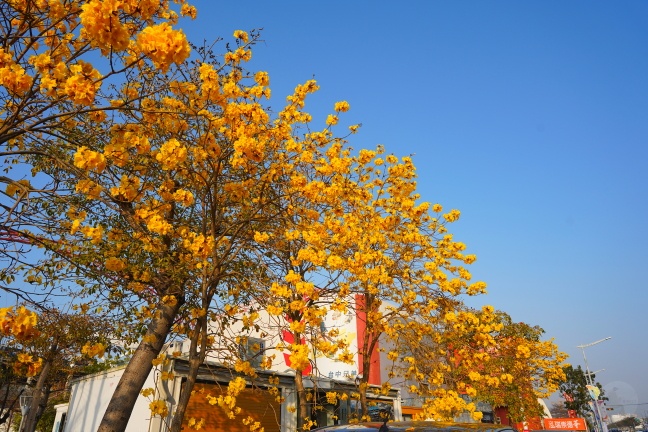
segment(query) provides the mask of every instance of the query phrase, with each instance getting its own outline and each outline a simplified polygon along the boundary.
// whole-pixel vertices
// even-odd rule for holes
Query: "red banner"
[[[544,428],[547,430],[572,430],[583,431],[587,430],[586,423],[583,418],[544,418],[543,421]]]

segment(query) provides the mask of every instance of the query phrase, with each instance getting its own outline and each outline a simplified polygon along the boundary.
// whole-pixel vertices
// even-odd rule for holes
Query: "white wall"
[[[121,368],[89,376],[80,379],[73,384],[64,432],[85,432],[97,430],[108,404],[125,369]],[[139,396],[127,427],[126,432],[145,432],[149,430],[150,411],[148,399]],[[150,374],[143,388],[154,387],[153,374]]]
[[[345,380],[348,373],[350,381],[358,371],[357,320],[355,314],[350,310],[346,315],[329,311],[324,319],[324,328],[329,331],[335,328],[340,331],[340,338],[346,340],[349,345],[349,350],[353,355],[354,364],[347,364],[337,360],[320,355],[311,359],[317,370],[313,372],[315,376]],[[237,336],[245,336],[262,339],[266,342],[266,355],[275,357],[271,370],[282,373],[292,370],[285,361],[289,354],[288,350],[280,351],[273,348],[282,340],[282,330],[289,326],[282,317],[271,316],[264,310],[259,310],[259,319],[255,322],[259,327],[258,331],[253,328],[245,331],[241,322],[235,322],[226,330],[227,338],[231,341]],[[222,362],[227,354],[214,350],[213,354],[208,354],[208,361]],[[327,337],[319,333],[313,337]]]

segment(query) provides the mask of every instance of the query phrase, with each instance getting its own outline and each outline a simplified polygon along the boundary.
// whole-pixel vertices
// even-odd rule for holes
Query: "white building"
[[[244,331],[241,325],[230,329],[232,338],[244,336],[237,354],[249,360],[255,366],[263,355],[275,357],[271,370],[258,370],[258,379],[248,380],[248,387],[237,399],[237,404],[243,411],[233,421],[222,408],[208,403],[205,395],[217,396],[224,393],[230,380],[236,375],[227,364],[227,356],[221,353],[210,356],[199,372],[198,381],[186,412],[185,422],[192,418],[205,420],[204,431],[249,431],[249,427],[240,423],[248,414],[263,425],[266,432],[295,431],[297,420],[295,410],[297,404],[294,381],[294,370],[290,368],[289,354],[277,349],[279,342],[290,343],[290,335],[268,315],[261,315],[257,321],[259,328]],[[350,395],[357,391],[356,377],[361,371],[357,346],[364,329],[364,322],[352,314],[329,313],[325,319],[319,337],[326,337],[326,332],[336,328],[349,345],[349,350],[355,354],[351,365],[322,355],[312,355],[310,369],[304,372],[305,385],[319,401],[321,408],[310,413],[319,426],[347,423],[359,409],[358,403],[350,397],[333,404],[326,402],[326,393],[333,391]],[[71,384],[70,404],[57,406],[54,432],[85,432],[97,429],[118,382],[124,371],[124,367],[76,379]],[[188,371],[188,362],[181,356],[170,361],[166,371],[173,372],[173,379],[162,381],[156,379],[161,371],[155,370],[150,374],[144,388],[157,388],[157,398],[166,400],[169,414],[167,418],[151,417],[149,406],[150,399],[140,395],[127,428],[127,432],[162,432],[170,420]],[[402,419],[399,389],[392,389],[387,397],[378,394],[378,385],[381,381],[380,355],[376,352],[372,359],[373,364],[368,397],[373,403],[392,405],[396,419]],[[186,346],[179,344],[168,348],[167,353],[177,351],[186,352]],[[283,399],[283,404],[277,401],[278,395]]]

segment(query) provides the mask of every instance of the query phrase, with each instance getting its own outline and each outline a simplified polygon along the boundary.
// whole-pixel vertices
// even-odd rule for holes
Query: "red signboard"
[[[547,430],[572,430],[583,431],[587,430],[586,423],[583,418],[544,418],[543,421],[544,428]]]

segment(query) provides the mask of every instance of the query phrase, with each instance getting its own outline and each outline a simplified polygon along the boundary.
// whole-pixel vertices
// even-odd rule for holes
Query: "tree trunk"
[[[188,375],[181,391],[169,430],[169,432],[179,432],[182,430],[182,426],[187,407],[195,385],[199,368],[203,362],[198,358],[192,357],[189,361],[189,368]]]
[[[149,325],[147,331],[128,364],[118,384],[106,410],[97,432],[123,432],[126,428],[139,394],[145,382],[153,367],[152,362],[160,353],[182,303],[182,299],[178,299],[173,305],[161,303],[155,317]]]
[[[297,430],[302,431],[305,422],[307,411],[308,413],[307,407],[306,394],[303,381],[302,370],[295,370],[295,383],[297,395],[298,402],[297,419]]]
[[[198,318],[196,328],[200,330],[196,332],[196,337],[191,338],[189,358],[189,368],[187,377],[178,400],[169,431],[170,432],[180,432],[182,429],[182,425],[186,410],[196,382],[199,369],[205,359],[207,346],[207,320],[206,315]],[[197,339],[200,339],[200,351],[199,349]]]
[[[369,367],[370,361],[366,361],[363,357],[363,375],[360,381],[359,385],[359,389],[361,412],[360,421],[369,421],[368,410],[367,392],[368,386],[368,379]]]
[[[42,415],[48,402],[49,394],[49,390],[46,383],[52,366],[51,360],[47,360],[43,365],[36,384],[32,391],[32,399],[28,410],[22,423],[22,427],[19,432],[34,432],[38,421]]]
[[[363,336],[362,346],[358,348],[362,354],[362,378],[360,381],[359,388],[361,408],[361,420],[369,420],[369,415],[368,404],[366,395],[369,384],[369,379],[371,371],[371,361],[373,352],[377,341],[377,337],[373,331],[373,325],[366,318],[365,329]],[[365,309],[365,317],[368,317],[376,307],[374,301],[373,296],[366,294],[364,307]]]

